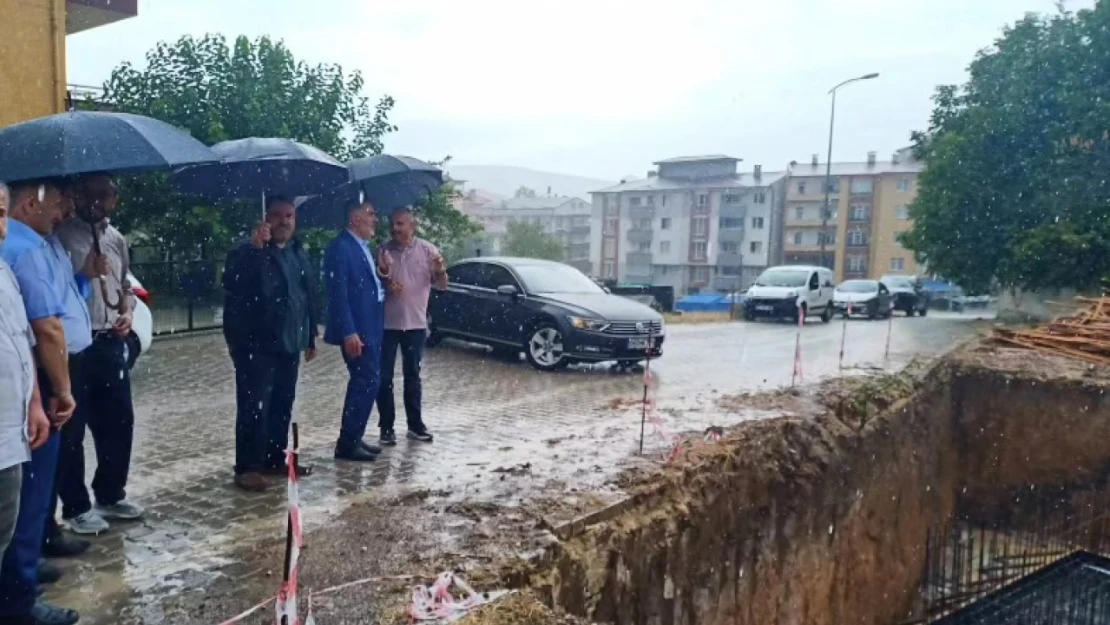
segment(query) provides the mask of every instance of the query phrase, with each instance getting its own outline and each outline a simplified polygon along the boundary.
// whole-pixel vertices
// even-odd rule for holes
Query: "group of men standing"
[[[345,206],[346,226],[325,250],[322,272],[328,300],[323,342],[340,347],[349,375],[334,457],[339,460],[367,462],[377,459],[384,446],[396,446],[394,389],[393,382],[397,353],[401,352],[408,439],[423,442],[434,440],[421,415],[421,365],[427,329],[426,312],[431,288],[447,288],[445,261],[433,244],[416,237],[416,216],[408,209],[397,210],[390,217],[391,240],[375,251],[372,244],[379,220],[372,204],[359,201]],[[264,491],[269,485],[266,477],[287,475],[286,451],[301,357],[308,363],[316,357],[319,319],[314,270],[296,234],[296,206],[289,198],[273,197],[268,200],[264,220],[227,258],[223,279],[225,293],[224,334],[235,370],[236,392],[236,435],[235,486],[248,491]],[[380,435],[376,445],[364,439],[374,402],[378,403]],[[300,477],[311,474],[312,466],[297,466]]]
[[[125,488],[130,466],[134,420],[130,384],[131,323],[134,304],[128,279],[129,259],[125,240],[108,222],[118,203],[118,190],[108,175],[92,174],[77,178],[27,181],[0,186],[0,552],[0,625],[70,625],[80,618],[75,611],[52,606],[38,599],[40,583],[56,581],[61,571],[42,558],[75,556],[89,548],[89,543],[62,533],[54,518],[60,498],[64,523],[76,534],[94,534],[107,530],[110,519],[139,519],[143,509],[126,499]],[[92,482],[95,507],[84,482],[84,439],[86,426],[93,436],[98,466]]]

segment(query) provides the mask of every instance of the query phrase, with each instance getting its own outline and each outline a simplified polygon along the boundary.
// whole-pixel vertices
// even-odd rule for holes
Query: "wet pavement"
[[[497,359],[478,347],[449,343],[427,352],[424,368],[425,419],[437,438],[431,445],[403,440],[371,465],[336,463],[331,458],[347,375],[337,348],[326,347],[317,361],[303,367],[295,411],[301,429],[303,458],[316,472],[301,484],[307,531],[325,524],[352,502],[425,489],[459,500],[526,500],[531,490],[560,489],[570,496],[587,491],[604,496],[612,488],[606,484],[637,450],[643,387],[640,375],[610,373],[606,367],[575,367],[560,373],[538,373],[523,363]],[[134,372],[137,425],[130,496],[148,508],[142,523],[119,525],[96,539],[89,555],[62,563],[68,575],[46,598],[83,612],[82,624],[116,623],[121,610],[155,602],[180,590],[205,587],[217,577],[246,578],[268,573],[233,558],[236,549],[279,535],[284,529],[284,488],[248,495],[230,487],[234,428],[232,368],[220,334],[159,340],[139,361]],[[730,425],[759,414],[730,412],[717,406],[720,395],[786,386],[791,383],[797,330],[790,324],[735,323],[669,326],[664,357],[650,364],[659,381],[655,393],[661,418],[670,432],[700,431],[711,425]],[[917,356],[935,355],[983,328],[976,316],[938,313],[925,318],[823,323],[812,321],[801,331],[802,384],[837,374],[843,337],[845,369],[899,368]],[[663,444],[649,433],[647,449],[658,456]]]

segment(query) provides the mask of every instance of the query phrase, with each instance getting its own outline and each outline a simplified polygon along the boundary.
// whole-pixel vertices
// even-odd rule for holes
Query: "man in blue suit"
[[[347,227],[329,244],[324,257],[324,272],[328,293],[328,313],[324,339],[326,343],[340,346],[350,374],[343,410],[340,434],[335,449],[335,459],[367,462],[375,460],[382,448],[366,443],[363,438],[380,382],[380,361],[383,333],[383,304],[385,296],[381,279],[389,277],[390,263],[387,255],[380,255],[377,263],[370,241],[375,233],[378,219],[373,206],[365,202],[352,202],[346,207]]]

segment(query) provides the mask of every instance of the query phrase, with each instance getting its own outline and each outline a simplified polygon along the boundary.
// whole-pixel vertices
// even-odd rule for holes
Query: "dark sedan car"
[[[929,293],[924,289],[921,279],[915,276],[893,275],[884,275],[881,280],[890,290],[894,299],[894,310],[902,311],[911,318],[915,313],[921,316],[927,316],[929,305]]]
[[[530,365],[541,370],[555,370],[576,362],[617,361],[623,365],[661,356],[665,332],[663,317],[649,307],[623,297],[611,295],[575,268],[561,263],[534,259],[491,257],[461,261],[448,268],[449,284],[447,290],[433,293],[429,306],[430,343],[447,336],[484,344],[516,354],[523,350]]]

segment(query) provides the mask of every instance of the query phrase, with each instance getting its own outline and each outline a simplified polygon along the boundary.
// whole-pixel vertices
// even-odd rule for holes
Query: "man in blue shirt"
[[[0,624],[71,625],[80,618],[75,611],[58,608],[36,600],[39,562],[42,556],[44,527],[50,510],[58,459],[60,437],[56,430],[64,425],[72,415],[76,405],[75,392],[80,386],[80,352],[91,344],[91,328],[85,303],[78,292],[69,259],[46,239],[73,210],[72,199],[66,185],[58,180],[15,183],[11,190],[11,219],[8,225],[8,234],[0,254],[15,275],[36,343],[35,354],[42,400],[48,417],[55,429],[43,446],[32,452],[30,462],[24,465],[18,515],[14,535],[0,563]]]

